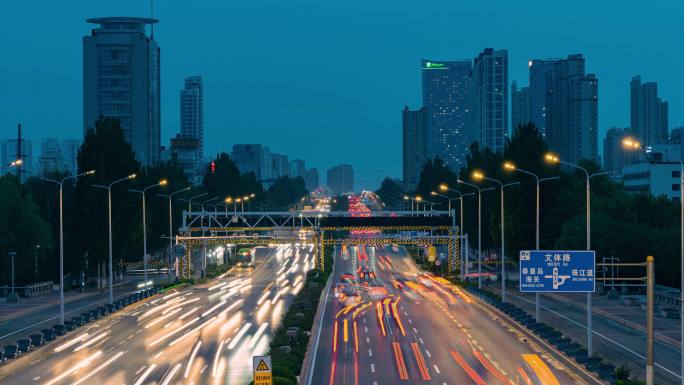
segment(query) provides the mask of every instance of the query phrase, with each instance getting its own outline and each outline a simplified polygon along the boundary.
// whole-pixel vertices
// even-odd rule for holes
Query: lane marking
[[[411,348],[413,351],[421,376],[424,381],[430,381],[431,379],[428,369],[425,363],[425,360],[416,342],[411,343]]]
[[[439,374],[441,373],[437,365],[435,364],[434,363],[433,368],[434,368],[436,373]]]

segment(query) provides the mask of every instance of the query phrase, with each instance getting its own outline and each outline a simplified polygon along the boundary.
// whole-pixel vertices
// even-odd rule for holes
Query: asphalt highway
[[[248,384],[252,375],[252,356],[266,353],[273,332],[295,295],[301,290],[307,271],[313,268],[312,247],[291,245],[260,249],[256,254],[255,268],[236,269],[204,285],[164,293],[85,326],[45,346],[0,366],[0,384],[39,384],[43,385],[80,384],[126,384],[130,385],[153,384]]]
[[[346,385],[425,384],[536,384],[601,384],[587,372],[489,307],[444,280],[424,273],[415,265],[405,249],[394,246],[376,248],[364,246],[351,246],[336,253],[333,281],[327,294],[311,381],[306,384]]]

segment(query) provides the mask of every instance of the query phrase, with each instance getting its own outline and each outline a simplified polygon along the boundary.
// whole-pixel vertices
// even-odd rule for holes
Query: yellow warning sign
[[[260,360],[260,361],[255,370],[255,371],[259,372],[260,371],[268,371],[270,370],[268,366],[265,362],[264,360]]]
[[[253,356],[254,380],[254,385],[273,385],[272,374],[271,356]]]

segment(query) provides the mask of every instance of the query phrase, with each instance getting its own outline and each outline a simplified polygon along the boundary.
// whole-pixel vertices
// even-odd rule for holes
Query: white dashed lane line
[[[439,374],[440,374],[440,371],[437,365],[433,365],[433,369],[434,368],[436,373]]]
[[[369,357],[372,357],[373,356],[372,351],[371,349],[368,349],[368,353]]]
[[[425,344],[424,343],[423,339],[419,337],[419,341],[421,344]]]
[[[373,363],[371,363],[370,366],[371,372],[374,373],[375,373],[375,367]]]
[[[425,350],[426,355],[430,358],[431,358],[431,352],[430,354],[429,350]]]

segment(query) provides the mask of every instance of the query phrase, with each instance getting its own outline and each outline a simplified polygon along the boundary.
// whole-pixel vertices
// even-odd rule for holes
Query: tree
[[[382,182],[380,188],[377,190],[375,192],[382,201],[385,204],[387,208],[401,209],[403,204],[403,188],[394,180],[388,177],[386,177]]]
[[[269,203],[270,207],[277,210],[287,209],[292,205],[296,203],[306,195],[305,183],[302,177],[291,178],[287,176],[276,179],[273,185],[265,192],[265,198]]]
[[[95,122],[95,127],[87,130],[85,138],[78,155],[78,164],[79,172],[95,170],[95,175],[79,178],[75,190],[69,196],[71,210],[65,215],[68,231],[65,230],[65,271],[75,273],[80,271],[96,276],[98,267],[108,260],[108,228],[107,191],[95,188],[91,185],[107,185],[113,181],[134,173],[139,175],[135,182],[140,182],[141,166],[135,158],[131,145],[125,138],[118,119],[104,118]],[[134,256],[141,258],[142,253],[133,251],[138,243],[142,244],[141,238],[142,224],[136,208],[137,197],[127,191],[135,186],[131,181],[113,186],[112,191],[112,231],[114,260],[129,260]]]
[[[0,200],[12,203],[0,205],[0,257],[3,262],[0,266],[0,279],[7,284],[11,278],[11,260],[7,257],[9,252],[15,252],[15,284],[21,285],[46,279],[55,280],[58,276],[55,269],[57,260],[53,258],[51,253],[54,249],[54,240],[49,224],[41,217],[38,205],[34,201],[29,188],[20,184],[15,175],[5,175],[0,177]],[[36,257],[43,257],[38,262],[38,275],[36,275]]]

